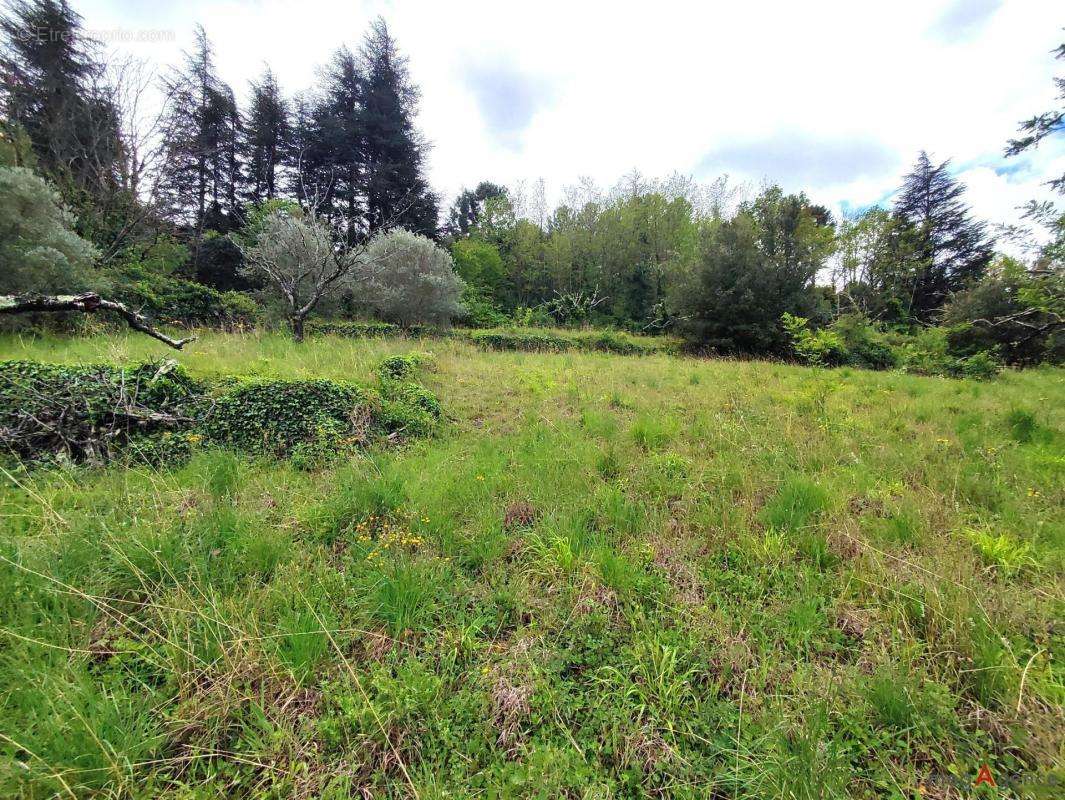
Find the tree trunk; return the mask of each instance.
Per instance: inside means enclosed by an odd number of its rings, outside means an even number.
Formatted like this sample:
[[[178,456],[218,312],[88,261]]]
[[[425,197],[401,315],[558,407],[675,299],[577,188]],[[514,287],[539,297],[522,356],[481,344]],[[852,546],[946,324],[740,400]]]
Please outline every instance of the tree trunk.
[[[304,326],[305,318],[301,315],[297,314],[290,317],[290,322],[293,339],[296,342],[302,342],[304,339]]]

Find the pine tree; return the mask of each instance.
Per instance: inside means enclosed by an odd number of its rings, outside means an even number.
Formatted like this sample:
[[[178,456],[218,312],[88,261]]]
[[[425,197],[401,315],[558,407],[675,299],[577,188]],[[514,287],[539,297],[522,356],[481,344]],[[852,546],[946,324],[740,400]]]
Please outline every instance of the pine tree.
[[[69,200],[83,193],[93,197],[114,192],[123,151],[118,110],[103,83],[104,66],[98,60],[98,45],[84,34],[81,17],[63,0],[15,0],[0,25],[4,40],[0,63],[3,74],[3,104],[7,128],[23,130],[31,142],[39,167],[56,182]]]
[[[272,71],[268,67],[260,79],[251,83],[249,109],[243,123],[242,154],[247,170],[247,199],[253,202],[276,198],[280,188],[279,182],[281,165],[290,143],[291,134],[288,105],[282,95]]]
[[[934,167],[927,154],[922,151],[913,171],[906,177],[893,212],[902,225],[902,234],[906,240],[906,251],[912,254],[911,273],[910,315],[923,322],[932,319],[951,294],[984,275],[993,255],[993,241],[988,237],[985,224],[971,219],[968,206],[961,200],[965,187],[949,175],[949,160]]]
[[[420,92],[410,79],[406,58],[401,55],[383,19],[377,18],[359,50],[359,63],[363,77],[363,89],[360,115],[366,228],[369,234],[387,226],[397,225],[431,237],[438,236],[438,202],[423,174],[426,146],[413,126]]]
[[[229,230],[238,223],[239,209],[238,196],[242,178],[238,149],[240,118],[232,90],[215,75],[212,50],[204,30],[198,27],[194,50],[186,55],[184,68],[165,79],[163,85],[168,98],[168,106],[164,129],[167,159],[160,187],[172,214],[187,223],[198,241],[206,229]]]
[[[340,221],[351,236],[366,228],[362,220],[363,203],[362,192],[364,163],[362,144],[362,112],[363,82],[356,59],[347,47],[337,49],[330,67],[326,70],[322,104],[318,106],[316,128],[319,138],[319,145],[325,153],[324,161],[328,166],[331,182],[328,205],[329,210],[341,215]]]

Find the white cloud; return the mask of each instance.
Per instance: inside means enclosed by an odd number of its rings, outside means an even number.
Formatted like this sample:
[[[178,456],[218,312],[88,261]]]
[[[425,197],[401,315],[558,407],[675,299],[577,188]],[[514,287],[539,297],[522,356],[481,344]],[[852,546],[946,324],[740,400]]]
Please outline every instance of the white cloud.
[[[172,28],[178,36],[175,45],[139,45],[134,50],[163,64],[175,62],[196,21],[203,23],[215,47],[220,73],[240,93],[268,61],[288,92],[305,88],[339,44],[357,45],[371,17],[382,13],[409,59],[423,97],[419,125],[434,145],[430,158],[431,182],[447,198],[483,179],[507,182],[543,176],[552,200],[582,175],[608,186],[633,167],[649,175],[711,168],[756,181],[769,176],[830,206],[865,205],[888,195],[921,149],[953,162],[970,186],[970,199],[978,215],[1001,222],[1014,220],[1013,199],[1035,196],[1049,173],[997,174],[1003,147],[1020,120],[1051,106],[1055,65],[1050,53],[1061,37],[1060,7],[1049,0],[902,1],[876,4],[834,0],[813,5],[788,2],[696,3],[667,0],[641,6],[546,1],[521,5],[480,0],[464,3],[313,0],[296,5],[282,0],[195,0],[179,4],[75,0],[89,28]]]

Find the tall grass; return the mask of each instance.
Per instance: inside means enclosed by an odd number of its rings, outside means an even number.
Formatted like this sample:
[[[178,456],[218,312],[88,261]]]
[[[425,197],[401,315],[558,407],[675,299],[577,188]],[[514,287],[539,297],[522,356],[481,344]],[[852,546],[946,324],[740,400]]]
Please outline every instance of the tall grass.
[[[564,797],[912,797],[969,785],[985,762],[1003,785],[1036,785],[1060,766],[1062,689],[1060,619],[1065,561],[1065,375],[1059,369],[1009,373],[989,383],[676,357],[484,352],[460,340],[316,339],[297,346],[279,334],[208,334],[177,357],[195,374],[369,378],[381,357],[414,349],[434,352],[436,369],[426,377],[451,420],[435,439],[364,453],[315,473],[222,450],[201,450],[184,466],[0,472],[0,795],[15,797]],[[1,337],[0,358],[126,362],[167,354],[142,337],[120,335],[82,339]]]

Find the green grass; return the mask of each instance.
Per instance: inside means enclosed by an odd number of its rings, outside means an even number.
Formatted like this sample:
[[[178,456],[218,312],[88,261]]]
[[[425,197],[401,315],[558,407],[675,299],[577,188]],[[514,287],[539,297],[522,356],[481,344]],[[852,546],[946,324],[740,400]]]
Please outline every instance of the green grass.
[[[298,346],[279,335],[206,334],[178,358],[193,374],[371,380],[383,357],[423,350],[435,356],[424,382],[439,398],[448,421],[435,438],[361,453],[319,471],[207,448],[171,469],[81,469],[0,473],[0,796],[177,798],[402,797],[820,798],[968,796],[979,765],[988,762],[1005,796],[1038,796],[1038,784],[1061,779],[1065,580],[1065,370],[1009,372],[988,383],[751,362],[577,352],[490,352],[454,339],[315,339]],[[147,338],[120,334],[86,339],[0,337],[0,358],[126,363],[171,354]]]

